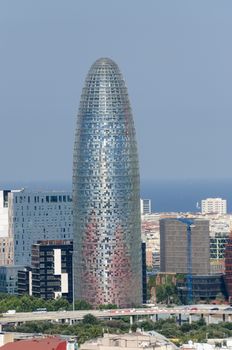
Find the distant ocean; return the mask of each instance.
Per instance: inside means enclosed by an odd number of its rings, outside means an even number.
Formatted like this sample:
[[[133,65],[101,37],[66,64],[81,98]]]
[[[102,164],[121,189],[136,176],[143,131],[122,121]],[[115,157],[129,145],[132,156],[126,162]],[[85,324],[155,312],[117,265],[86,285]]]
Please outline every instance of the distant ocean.
[[[197,203],[200,205],[201,200],[210,197],[220,197],[227,200],[227,208],[228,212],[232,212],[232,180],[227,179],[223,180],[173,180],[141,181],[141,198],[150,198],[152,201],[152,211],[157,212],[169,212],[173,211],[190,212],[200,211],[197,208]]]
[[[141,181],[141,198],[148,198],[152,200],[152,212],[165,212],[178,211],[187,212],[185,211],[194,212],[198,211],[196,205],[203,199],[210,197],[222,197],[223,199],[227,199],[228,212],[232,212],[232,180],[227,179],[225,180],[167,180]],[[44,190],[48,189],[59,190],[71,190],[71,183],[63,182],[50,182],[13,183],[9,182],[0,183],[0,189],[9,189],[13,188],[18,189],[24,187],[30,189]]]

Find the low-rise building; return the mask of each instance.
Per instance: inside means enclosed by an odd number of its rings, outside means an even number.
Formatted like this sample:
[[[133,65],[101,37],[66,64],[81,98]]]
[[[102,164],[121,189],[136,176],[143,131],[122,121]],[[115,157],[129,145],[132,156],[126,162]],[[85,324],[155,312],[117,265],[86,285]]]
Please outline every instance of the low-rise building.
[[[173,350],[177,347],[169,341],[164,337],[157,333],[155,335],[151,335],[147,333],[132,333],[130,334],[104,334],[103,338],[98,338],[91,341],[88,341],[81,345],[80,349],[83,350],[114,350],[112,349],[119,350],[127,349],[134,350],[139,350],[142,348],[146,348],[146,350]]]
[[[37,350],[77,350],[78,348],[76,341],[74,339],[68,340],[61,339],[60,337],[54,336],[50,336],[52,337],[36,338],[35,338],[27,340],[21,340],[13,342],[10,342],[6,344],[1,347],[1,350],[32,350],[30,349]]]
[[[193,275],[191,281],[191,288],[192,296],[193,300],[214,300],[217,296],[222,295],[226,298],[226,293],[224,280],[222,274],[217,275]],[[176,283],[177,290],[179,295],[182,302],[186,302],[188,299],[188,280],[187,276],[182,276],[182,278],[177,278]]]
[[[4,345],[6,344],[14,341],[14,338],[13,333],[2,333],[1,331],[0,336],[0,348]]]

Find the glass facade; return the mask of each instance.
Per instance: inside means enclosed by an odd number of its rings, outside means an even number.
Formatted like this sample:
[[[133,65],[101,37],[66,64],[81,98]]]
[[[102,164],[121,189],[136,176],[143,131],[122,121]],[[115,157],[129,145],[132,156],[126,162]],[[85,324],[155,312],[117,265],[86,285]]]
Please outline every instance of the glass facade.
[[[138,158],[134,124],[126,86],[118,67],[111,59],[101,58],[92,65],[85,81],[80,103],[75,138],[73,168],[73,199],[74,221],[74,267],[75,299],[83,299],[94,305],[111,303],[123,306],[137,305],[142,303],[142,273],[141,250],[139,174]]]

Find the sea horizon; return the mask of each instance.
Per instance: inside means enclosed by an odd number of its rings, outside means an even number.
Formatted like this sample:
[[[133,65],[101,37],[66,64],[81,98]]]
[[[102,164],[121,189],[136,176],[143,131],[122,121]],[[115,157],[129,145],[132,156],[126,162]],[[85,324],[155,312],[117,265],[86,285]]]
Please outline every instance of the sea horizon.
[[[200,207],[200,200],[211,197],[219,197],[227,200],[227,209],[228,213],[232,212],[232,179],[209,179],[211,180],[203,179],[167,179],[145,180],[141,179],[141,198],[147,198],[152,200],[152,212],[198,212]],[[4,181],[0,183],[0,189],[19,189],[24,188],[41,191],[46,190],[58,190],[71,191],[73,183],[66,181]]]

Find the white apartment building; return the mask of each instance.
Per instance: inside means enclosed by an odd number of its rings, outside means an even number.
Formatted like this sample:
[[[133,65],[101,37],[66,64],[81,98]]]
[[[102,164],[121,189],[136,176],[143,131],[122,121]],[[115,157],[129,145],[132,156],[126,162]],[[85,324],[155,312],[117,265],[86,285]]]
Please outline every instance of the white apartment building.
[[[7,190],[4,190],[0,191],[0,238],[4,237],[8,237],[8,193],[11,192]]]
[[[141,215],[151,214],[151,200],[149,199],[140,199],[140,205]]]
[[[227,213],[227,201],[221,198],[208,198],[206,199],[201,201],[201,210],[202,214],[212,214],[210,213],[218,214],[222,215]]]
[[[72,206],[71,192],[55,191],[46,191],[44,192],[23,190],[12,191],[8,193],[8,237],[13,240],[12,263],[15,265],[31,265],[31,252],[32,244],[35,244],[39,240],[56,240],[73,239],[73,233]]]
[[[5,265],[12,264],[13,240],[9,237],[8,233],[9,229],[8,220],[8,196],[9,190],[1,190],[0,193],[0,266]]]

